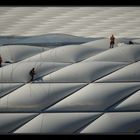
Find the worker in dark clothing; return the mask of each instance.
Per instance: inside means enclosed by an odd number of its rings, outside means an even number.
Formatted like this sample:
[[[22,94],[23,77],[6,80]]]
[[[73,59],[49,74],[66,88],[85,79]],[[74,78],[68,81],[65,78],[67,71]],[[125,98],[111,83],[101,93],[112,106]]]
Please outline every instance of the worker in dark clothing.
[[[1,55],[0,56],[0,67],[2,67],[2,63],[3,61]]]
[[[132,41],[129,41],[129,45],[134,44]]]
[[[33,81],[35,73],[35,68],[34,68],[30,71],[29,75],[30,73],[31,79],[30,81]]]
[[[110,38],[110,48],[113,48],[115,43],[115,38],[113,34],[112,35]]]

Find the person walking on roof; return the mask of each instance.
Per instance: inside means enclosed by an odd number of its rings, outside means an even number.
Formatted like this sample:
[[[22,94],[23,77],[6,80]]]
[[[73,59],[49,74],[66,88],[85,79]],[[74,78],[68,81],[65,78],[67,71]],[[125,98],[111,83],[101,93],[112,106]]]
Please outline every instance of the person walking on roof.
[[[130,44],[128,45],[135,44],[130,40],[128,44]]]
[[[1,55],[0,56],[0,67],[2,67],[2,63],[3,61]]]
[[[113,48],[115,43],[115,38],[113,34],[112,35],[110,38],[110,48]]]
[[[31,80],[29,81],[33,81],[34,80],[34,76],[36,73],[35,72],[35,68],[33,68],[29,73],[31,77]]]

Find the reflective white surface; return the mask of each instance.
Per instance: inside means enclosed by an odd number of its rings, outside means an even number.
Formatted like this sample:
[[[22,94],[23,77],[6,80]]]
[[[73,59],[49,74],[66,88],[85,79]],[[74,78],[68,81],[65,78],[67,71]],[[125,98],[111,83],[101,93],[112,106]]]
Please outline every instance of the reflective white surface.
[[[0,52],[3,59],[2,67],[0,69],[0,133],[32,133],[61,134],[76,134],[87,133],[92,134],[131,133],[135,134],[140,132],[140,64],[140,26],[140,19],[139,15],[140,11],[140,7],[0,7],[0,36]],[[114,48],[109,49],[109,35],[114,34],[116,38]],[[36,73],[33,82],[29,83],[30,77],[29,72],[34,66]],[[134,42],[133,46],[128,44],[130,40]]]

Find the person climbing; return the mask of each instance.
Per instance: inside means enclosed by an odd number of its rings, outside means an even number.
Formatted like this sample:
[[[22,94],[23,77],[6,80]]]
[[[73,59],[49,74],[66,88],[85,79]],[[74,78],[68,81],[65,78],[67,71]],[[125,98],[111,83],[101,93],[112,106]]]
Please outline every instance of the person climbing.
[[[2,67],[2,63],[3,61],[1,55],[0,56],[0,67]]]
[[[34,79],[35,72],[35,68],[33,68],[29,73],[31,77],[31,80],[29,81],[33,81]]]
[[[113,34],[112,35],[110,38],[110,48],[113,48],[115,43],[115,38]]]

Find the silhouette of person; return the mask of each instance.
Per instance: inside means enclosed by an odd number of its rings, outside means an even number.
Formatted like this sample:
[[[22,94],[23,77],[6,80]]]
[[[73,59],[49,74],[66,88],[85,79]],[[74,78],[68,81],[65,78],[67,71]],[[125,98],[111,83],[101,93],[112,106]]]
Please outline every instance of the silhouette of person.
[[[2,67],[2,63],[3,61],[1,55],[0,56],[0,67]]]
[[[129,41],[130,46],[131,44],[135,44],[131,41]]]
[[[115,43],[115,38],[113,34],[112,35],[110,38],[110,48],[113,48]]]
[[[33,81],[34,79],[35,72],[35,68],[33,68],[29,73],[31,77],[31,80],[29,81]]]

